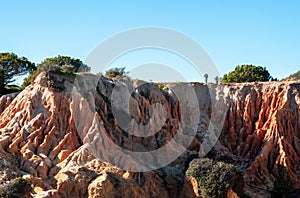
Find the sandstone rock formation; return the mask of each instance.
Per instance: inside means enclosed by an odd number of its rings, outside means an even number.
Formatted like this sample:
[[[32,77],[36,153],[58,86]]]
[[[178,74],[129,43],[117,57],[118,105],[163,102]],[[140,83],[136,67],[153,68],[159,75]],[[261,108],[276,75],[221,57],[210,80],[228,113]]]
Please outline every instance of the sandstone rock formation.
[[[18,94],[18,92],[14,93],[1,96],[0,99],[0,113],[4,112],[3,111],[12,101]]]
[[[228,85],[229,93],[233,100],[226,119],[222,134],[219,138],[220,142],[233,157],[234,161],[243,172],[246,185],[245,189],[250,196],[257,196],[258,192],[262,196],[269,196],[268,192],[272,190],[279,167],[284,167],[291,178],[295,189],[299,189],[299,181],[300,177],[299,160],[300,116],[300,111],[299,107],[300,103],[300,84],[297,82],[288,82],[272,83],[260,83]]]
[[[185,93],[179,101],[172,89],[183,85],[166,85],[161,92],[155,84],[133,85],[131,94],[132,98],[128,108],[133,117],[127,118],[131,122],[137,121],[128,133],[115,118],[112,102],[113,91],[119,82],[103,78],[98,81],[89,75],[88,82],[84,80],[86,76],[75,80],[71,77],[52,76],[41,74],[34,83],[15,97],[1,96],[0,104],[0,184],[19,176],[30,175],[36,191],[31,195],[38,197],[178,197],[198,197],[197,185],[192,178],[185,178],[185,170],[193,156],[206,154],[216,142],[215,148],[208,154],[217,160],[226,159],[235,164],[243,174],[245,185],[244,190],[247,195],[255,197],[269,197],[280,166],[285,168],[293,183],[293,191],[300,188],[299,146],[300,140],[300,83],[292,82],[233,84],[221,86],[190,83],[195,92],[199,109],[191,109],[182,113],[181,104],[195,105],[188,101],[192,96]],[[196,127],[195,138],[187,145],[188,149],[171,163],[157,170],[142,172],[126,171],[115,165],[120,163],[126,167],[143,165],[143,160],[131,155],[111,154],[119,147],[131,151],[152,151],[168,144],[182,128],[189,127],[188,123],[193,123],[193,118],[197,118],[197,114],[201,120]],[[157,126],[161,126],[154,135],[147,137],[140,137],[132,135],[142,130],[151,131],[139,126],[150,122]],[[157,113],[160,106],[152,106],[157,103],[161,104],[165,110],[163,114]],[[179,148],[169,146],[170,150],[176,152]],[[208,139],[213,145],[204,144]],[[228,195],[237,195],[231,190]],[[160,118],[166,118],[162,124]],[[182,143],[188,142],[188,136]],[[213,133],[207,134],[210,129]]]

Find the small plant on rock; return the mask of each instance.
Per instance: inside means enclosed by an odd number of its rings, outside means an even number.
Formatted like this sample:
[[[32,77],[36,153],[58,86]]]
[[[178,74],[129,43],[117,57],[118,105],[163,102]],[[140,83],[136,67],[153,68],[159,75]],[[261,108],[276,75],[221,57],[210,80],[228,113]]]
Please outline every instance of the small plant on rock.
[[[13,180],[0,188],[0,198],[22,198],[29,194],[32,189],[30,179],[25,179],[20,177]]]

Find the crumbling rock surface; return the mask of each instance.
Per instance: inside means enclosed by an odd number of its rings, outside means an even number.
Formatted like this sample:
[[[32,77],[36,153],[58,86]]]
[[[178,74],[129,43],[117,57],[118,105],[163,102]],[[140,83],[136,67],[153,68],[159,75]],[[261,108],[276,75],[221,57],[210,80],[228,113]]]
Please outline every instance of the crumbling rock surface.
[[[137,125],[129,133],[121,127],[115,117],[111,98],[118,81],[102,78],[95,82],[92,77],[87,82],[70,80],[64,77],[64,89],[53,89],[42,74],[36,79],[35,83],[14,97],[1,96],[0,104],[0,184],[19,176],[30,175],[36,191],[32,195],[38,197],[193,197],[199,196],[196,181],[192,178],[185,178],[185,171],[192,156],[205,154],[215,145],[209,155],[216,159],[226,158],[236,165],[243,175],[245,184],[244,190],[246,195],[253,197],[270,197],[279,167],[285,168],[293,183],[293,191],[300,188],[299,168],[300,138],[300,83],[292,82],[281,82],[216,85],[206,85],[199,83],[190,83],[195,92],[199,109],[180,114],[182,102],[188,102],[190,96],[185,93],[181,101],[179,101],[171,90],[172,86],[184,86],[179,84],[165,86],[161,92],[155,84],[133,85],[132,99],[128,108],[133,116],[129,119],[145,124],[151,122],[155,125],[162,125],[153,136],[141,137],[133,135],[141,130]],[[186,127],[181,121],[189,117],[194,118],[198,111],[200,121],[196,128],[195,138],[187,145],[188,149],[171,163],[157,170],[142,172],[126,171],[115,165],[121,162],[127,166],[140,165],[135,156],[124,157],[107,152],[116,149],[116,145],[126,150],[145,152],[155,150],[167,144],[175,137],[181,127]],[[155,109],[151,109],[155,103],[163,104],[165,113],[155,115]],[[204,146],[205,137],[212,142],[212,146]],[[231,189],[227,196],[237,196]],[[105,137],[112,141],[108,144],[103,141]],[[162,124],[160,117],[167,117]],[[214,133],[207,135],[210,129]],[[179,148],[171,147],[174,151]],[[130,164],[133,160],[137,164]]]
[[[13,93],[5,95],[0,96],[0,115],[3,111],[12,101],[18,94],[20,92],[15,92],[17,93]]]
[[[275,178],[278,177],[278,171],[279,167],[284,167],[292,181],[294,189],[299,189],[300,169],[299,159],[300,117],[300,112],[299,108],[300,102],[300,86],[299,82],[283,82],[277,83],[271,82],[269,83],[257,83],[228,85],[226,89],[229,89],[228,95],[232,98],[232,100],[219,141],[233,157],[235,162],[243,173],[246,184],[245,189],[250,196],[257,196],[258,193],[263,193],[259,195],[265,197],[270,196],[268,192],[273,190]]]

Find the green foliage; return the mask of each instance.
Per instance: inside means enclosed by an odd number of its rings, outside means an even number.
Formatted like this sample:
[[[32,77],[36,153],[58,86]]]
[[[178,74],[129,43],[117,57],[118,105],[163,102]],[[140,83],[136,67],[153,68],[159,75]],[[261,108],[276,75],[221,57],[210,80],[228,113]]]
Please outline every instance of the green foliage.
[[[6,91],[5,90],[6,94],[17,92],[22,91],[22,88],[16,85],[8,85],[5,87]]]
[[[63,65],[62,67],[62,71],[68,73],[72,73],[75,69],[75,67],[71,65]]]
[[[250,65],[244,65],[240,66],[237,66],[234,71],[230,72],[227,74],[225,74],[221,80],[224,83],[235,83],[252,82],[261,81],[261,82],[265,81],[274,80],[269,73],[266,68],[266,67]]]
[[[5,92],[5,86],[14,81],[14,77],[26,74],[28,72],[35,70],[35,65],[29,61],[28,60],[27,58],[23,57],[18,57],[16,54],[12,53],[0,53],[0,94],[4,94]]]
[[[190,164],[188,169],[186,173],[187,176],[193,176],[197,181],[202,194],[205,197],[215,198],[219,198],[226,197],[229,189],[234,187],[240,189],[243,187],[236,187],[237,179],[241,186],[243,185],[243,181],[236,168],[234,165],[223,162],[217,162],[211,159],[205,158],[201,158],[199,159],[193,160]]]
[[[157,85],[160,90],[162,91],[164,89],[165,85],[161,83],[158,83]]]
[[[13,180],[9,183],[0,188],[0,197],[3,198],[22,198],[32,190],[30,179],[19,178],[15,178],[17,179]]]
[[[22,89],[24,89],[31,84],[32,80],[31,81],[32,78],[30,74],[29,76],[24,79],[22,85],[21,84]]]
[[[21,86],[22,89],[24,89],[32,83],[37,75],[37,71],[36,70],[31,72],[30,72],[29,76],[24,79],[23,82]]]
[[[106,77],[111,78],[115,78],[120,79],[129,80],[128,72],[124,71],[127,69],[125,67],[119,68],[115,67],[117,68],[113,68],[106,71],[105,76]]]
[[[73,73],[78,72],[88,72],[90,71],[90,67],[84,64],[83,63],[80,59],[76,59],[66,56],[62,56],[58,56],[53,58],[46,58],[42,63],[38,65],[37,70],[30,73],[30,75],[26,78],[25,78],[23,83],[22,86],[23,89],[34,81],[36,76],[43,71],[54,74],[66,75],[74,77],[77,76]]]
[[[60,74],[62,71],[62,67],[58,65],[50,64],[42,64],[44,65],[39,65],[37,71],[38,74],[42,72],[43,71],[48,72],[46,73]]]
[[[88,72],[90,71],[90,67],[86,65],[79,59],[72,58],[68,56],[63,56],[59,55],[59,56],[51,58],[47,58],[40,64],[38,65],[41,66],[55,65],[61,67],[63,68],[61,69],[67,69],[69,73],[74,72]],[[73,69],[70,68],[73,67]]]

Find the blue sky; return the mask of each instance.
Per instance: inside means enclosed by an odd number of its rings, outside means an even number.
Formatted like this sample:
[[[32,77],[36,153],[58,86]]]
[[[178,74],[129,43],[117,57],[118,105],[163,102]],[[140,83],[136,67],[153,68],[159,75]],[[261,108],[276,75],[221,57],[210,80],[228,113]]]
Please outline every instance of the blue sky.
[[[164,27],[183,32],[198,42],[208,53],[215,63],[220,73],[223,74],[234,69],[236,65],[249,63],[259,65],[266,66],[272,76],[283,78],[299,70],[300,60],[300,3],[295,1],[264,0],[240,1],[236,0],[218,1],[214,0],[208,1],[200,0],[196,1],[120,1],[60,1],[56,0],[48,1],[12,1],[1,1],[1,12],[0,51],[14,52],[21,56],[25,56],[30,60],[37,63],[41,62],[44,58],[59,55],[67,55],[85,60],[88,54],[103,40],[119,32],[133,28],[147,26],[153,26]],[[117,64],[123,64],[120,60]],[[128,61],[123,63],[130,64]],[[196,80],[192,78],[187,80]]]

